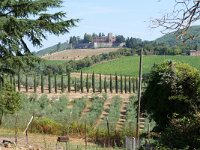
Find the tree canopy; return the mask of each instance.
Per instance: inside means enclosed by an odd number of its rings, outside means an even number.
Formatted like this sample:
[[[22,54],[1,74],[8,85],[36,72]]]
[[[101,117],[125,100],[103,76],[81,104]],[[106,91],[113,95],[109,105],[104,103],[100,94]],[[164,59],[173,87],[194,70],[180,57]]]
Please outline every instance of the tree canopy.
[[[51,9],[56,8],[60,8],[62,5],[62,0],[31,0],[33,1],[27,0],[1,0],[0,5],[0,62],[7,62],[11,58],[15,57],[19,60],[26,59],[24,60],[30,59],[31,53],[26,41],[28,41],[34,46],[41,46],[44,39],[47,39],[47,33],[58,35],[63,34],[68,32],[71,27],[75,26],[75,23],[79,21],[76,19],[66,19],[66,13],[63,12],[49,13]],[[20,64],[23,61],[19,61]]]
[[[176,117],[190,116],[199,112],[200,108],[199,94],[200,90],[200,75],[198,70],[186,64],[179,63],[168,61],[161,64],[158,64],[153,66],[149,75],[149,79],[147,88],[143,94],[141,102],[141,106],[142,110],[148,113],[152,119],[154,119],[158,126],[161,130],[165,128],[169,123],[171,118]]]

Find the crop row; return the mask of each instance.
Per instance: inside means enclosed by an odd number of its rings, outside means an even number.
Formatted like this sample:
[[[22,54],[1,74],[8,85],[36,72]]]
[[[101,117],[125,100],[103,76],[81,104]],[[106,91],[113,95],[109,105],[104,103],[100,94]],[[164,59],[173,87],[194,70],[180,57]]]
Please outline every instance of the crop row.
[[[48,76],[40,75],[26,75],[18,74],[18,76],[10,76],[9,79],[11,83],[12,83],[15,90],[27,92],[32,92],[36,93],[40,91],[42,93],[62,93],[67,92],[69,93],[73,91],[74,92],[79,92],[83,93],[85,92],[89,93],[90,92],[94,93],[96,92],[103,93],[101,92],[108,93],[106,92],[114,93],[112,92],[119,93],[134,93],[137,91],[138,87],[138,79],[130,76],[118,76],[116,73],[114,77],[111,75],[107,76],[99,74],[100,75],[95,75],[94,73],[90,75],[88,74],[83,76],[83,75],[82,71],[78,76],[71,76],[70,74],[66,75],[53,75],[49,74]],[[0,86],[0,87],[4,85],[1,81]]]

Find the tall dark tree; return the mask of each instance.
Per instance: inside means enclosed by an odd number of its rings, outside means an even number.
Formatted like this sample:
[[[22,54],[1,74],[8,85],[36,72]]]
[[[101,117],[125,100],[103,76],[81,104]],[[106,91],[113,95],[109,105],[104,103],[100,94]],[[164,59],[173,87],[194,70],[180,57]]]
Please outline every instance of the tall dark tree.
[[[89,34],[85,33],[84,36],[83,42],[86,43],[88,43],[92,42],[92,36]]]
[[[125,39],[123,35],[117,35],[116,38],[116,43],[121,43],[125,42]]]
[[[31,62],[30,59],[35,60],[35,57],[33,57],[28,46],[26,39],[28,39],[29,43],[35,46],[42,46],[42,41],[47,38],[47,33],[58,35],[63,34],[68,32],[71,27],[75,26],[75,24],[79,20],[75,19],[64,20],[66,19],[66,13],[59,11],[51,14],[46,11],[53,8],[60,8],[62,5],[62,0],[50,0],[46,1],[42,0],[1,0],[0,5],[0,32],[1,30],[0,38],[0,68],[2,63],[12,66],[14,62],[16,67],[16,65],[23,65],[24,60],[26,63],[24,64],[32,64],[32,60]]]

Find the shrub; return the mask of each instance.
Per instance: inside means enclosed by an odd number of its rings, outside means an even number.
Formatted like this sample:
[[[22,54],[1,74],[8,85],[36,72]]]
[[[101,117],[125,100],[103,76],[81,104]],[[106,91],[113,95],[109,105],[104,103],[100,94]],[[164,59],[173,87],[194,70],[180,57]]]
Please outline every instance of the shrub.
[[[200,114],[190,118],[186,117],[180,118],[177,119],[177,118],[172,119],[170,123],[170,126],[166,128],[166,129],[161,135],[161,142],[171,148],[175,148],[182,149],[186,148],[191,149],[196,149],[200,147]]]
[[[37,132],[47,134],[54,134],[58,135],[63,134],[64,128],[61,124],[56,122],[53,120],[46,117],[42,117],[40,118],[35,118],[32,123],[31,126],[32,132]]]
[[[142,97],[141,104],[142,109],[148,113],[150,117],[154,119],[158,126],[158,130],[163,130],[168,124],[174,113],[178,114],[178,117],[189,116],[194,113],[200,110],[199,97],[200,75],[198,70],[186,64],[173,62],[172,61],[168,61],[161,64],[153,66],[149,75],[148,85]]]

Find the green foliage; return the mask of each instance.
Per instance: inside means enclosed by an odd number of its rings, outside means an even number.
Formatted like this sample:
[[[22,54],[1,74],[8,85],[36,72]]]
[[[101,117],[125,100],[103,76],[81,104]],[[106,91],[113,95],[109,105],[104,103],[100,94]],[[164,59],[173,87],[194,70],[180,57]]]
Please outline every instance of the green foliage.
[[[21,97],[19,92],[14,91],[12,85],[7,82],[5,82],[3,87],[0,91],[0,126],[2,123],[2,119],[4,114],[13,114],[20,109],[21,105]]]
[[[87,122],[91,125],[93,125],[94,124],[96,120],[99,116],[101,113],[103,109],[103,105],[105,100],[106,99],[95,96],[92,100],[92,106],[90,107],[90,111],[86,116]]]
[[[126,120],[127,118],[125,125],[125,130],[135,130],[136,126],[135,127],[136,123],[136,118],[137,114],[135,109],[136,109],[135,105],[134,104],[137,100],[135,96],[131,96],[129,99],[130,102],[128,106],[127,107],[127,113]]]
[[[0,39],[1,47],[0,45],[1,52],[1,56],[0,63],[3,62],[6,64],[7,68],[11,68],[21,66],[25,67],[26,66],[33,66],[35,61],[36,63],[39,59],[31,54],[27,42],[23,39],[28,39],[30,43],[34,46],[42,46],[42,40],[48,38],[46,33],[50,33],[56,35],[67,33],[71,27],[75,26],[75,22],[79,21],[74,19],[64,20],[67,14],[63,12],[57,12],[50,14],[46,11],[53,8],[59,8],[63,5],[61,0],[51,0],[47,1],[41,0],[34,1],[26,0],[21,1],[13,0],[1,0],[0,5],[1,10],[0,11],[1,16],[0,17],[0,28],[1,32]]]
[[[32,132],[35,132],[47,134],[52,134],[61,135],[64,127],[63,128],[62,124],[58,123],[55,121],[51,119],[44,117],[40,117],[42,118],[34,118],[33,123],[32,121],[31,126]]]
[[[125,39],[123,35],[117,35],[116,38],[116,43],[121,43],[125,42]]]
[[[171,148],[184,149],[198,149],[200,146],[200,116],[199,114],[197,115],[189,118],[187,117],[178,118],[174,118],[170,121],[170,125],[162,132],[161,137],[161,143]]]
[[[199,97],[200,75],[198,70],[186,64],[178,63],[171,61],[167,61],[158,65],[154,65],[149,75],[149,79],[147,88],[143,94],[141,102],[142,109],[148,113],[152,119],[154,119],[160,129],[164,129],[168,125],[170,120],[175,113],[177,117],[189,116],[199,111],[200,110]]]
[[[86,33],[84,35],[83,43],[91,43],[92,41],[93,40],[91,35]]]
[[[93,71],[92,78],[92,88],[94,94],[95,92],[95,76]]]
[[[113,133],[115,130],[116,124],[119,119],[120,113],[121,99],[120,97],[116,96],[112,98],[112,102],[110,106],[109,114],[108,115],[108,119],[111,124],[110,123],[110,127]]]

